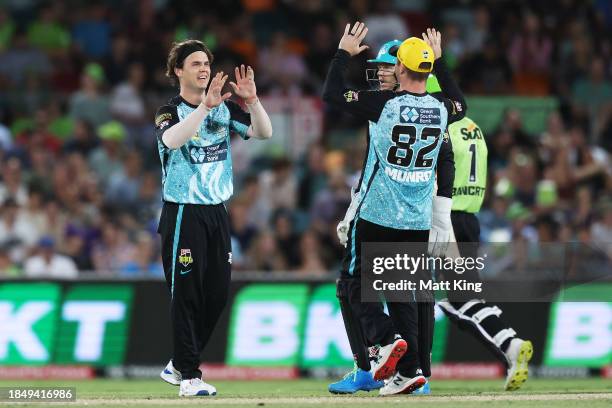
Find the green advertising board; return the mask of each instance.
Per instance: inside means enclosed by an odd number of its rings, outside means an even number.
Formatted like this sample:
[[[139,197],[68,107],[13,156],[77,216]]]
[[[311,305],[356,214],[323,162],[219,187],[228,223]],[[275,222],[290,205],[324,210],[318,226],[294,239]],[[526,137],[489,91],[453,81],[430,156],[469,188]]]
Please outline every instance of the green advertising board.
[[[84,363],[119,364],[123,362],[129,326],[130,309],[132,301],[132,288],[125,285],[78,285],[69,289],[65,296],[57,341],[55,362],[60,363]]]
[[[62,297],[62,285],[55,283],[7,283],[0,286],[0,365],[40,365],[52,363],[105,365],[122,363],[126,349],[133,288],[128,285],[104,285],[78,284],[70,287]]]
[[[241,290],[235,298],[232,309],[229,332],[227,362],[230,365],[293,366],[297,365],[301,344],[304,314],[306,306],[308,290],[308,284],[259,284],[248,286]]]
[[[47,363],[52,359],[53,345],[56,334],[58,314],[60,304],[61,292],[59,285],[48,283],[15,283],[0,285],[0,347],[0,364],[38,365]]]
[[[313,286],[306,284],[252,284],[243,288],[238,294],[232,308],[226,361],[228,365],[273,366],[299,366],[303,368],[349,366],[353,364],[353,358],[345,330],[334,283],[315,286],[310,294],[309,289]],[[434,348],[432,352],[432,362],[440,362],[444,357],[448,321],[440,311],[436,316]]]
[[[595,285],[582,285],[568,289],[561,293],[558,299],[551,307],[547,340],[544,358],[544,364],[550,366],[571,366],[604,367],[612,363],[612,284],[599,284]]]

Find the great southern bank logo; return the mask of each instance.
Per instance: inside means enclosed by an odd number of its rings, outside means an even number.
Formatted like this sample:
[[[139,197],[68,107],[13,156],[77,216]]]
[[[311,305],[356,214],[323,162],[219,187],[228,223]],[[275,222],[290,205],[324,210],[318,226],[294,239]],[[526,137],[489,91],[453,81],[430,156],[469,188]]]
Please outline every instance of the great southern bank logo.
[[[401,106],[400,110],[400,114],[401,122],[404,123],[413,123],[417,121],[420,115],[414,107],[406,106]]]
[[[400,123],[410,123],[426,125],[441,125],[441,115],[440,108],[436,107],[417,107],[406,105],[400,107]]]

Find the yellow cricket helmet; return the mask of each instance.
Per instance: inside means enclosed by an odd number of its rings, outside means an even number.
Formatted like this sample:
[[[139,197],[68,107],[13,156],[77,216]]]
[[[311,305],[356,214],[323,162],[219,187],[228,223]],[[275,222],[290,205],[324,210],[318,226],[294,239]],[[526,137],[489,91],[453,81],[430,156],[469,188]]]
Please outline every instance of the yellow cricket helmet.
[[[410,37],[402,42],[397,50],[392,50],[391,54],[396,56],[401,63],[407,68],[412,71],[423,73],[428,73],[432,71],[435,57],[432,48],[422,39],[415,37]]]

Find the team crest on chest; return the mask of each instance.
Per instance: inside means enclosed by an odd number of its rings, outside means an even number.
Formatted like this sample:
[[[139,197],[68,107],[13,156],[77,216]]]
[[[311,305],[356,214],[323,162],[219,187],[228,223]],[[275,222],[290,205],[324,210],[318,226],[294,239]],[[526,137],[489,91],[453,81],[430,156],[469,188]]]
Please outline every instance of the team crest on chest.
[[[180,252],[179,259],[179,263],[185,267],[193,263],[193,259],[191,254],[191,250],[187,248],[188,249],[181,249]]]

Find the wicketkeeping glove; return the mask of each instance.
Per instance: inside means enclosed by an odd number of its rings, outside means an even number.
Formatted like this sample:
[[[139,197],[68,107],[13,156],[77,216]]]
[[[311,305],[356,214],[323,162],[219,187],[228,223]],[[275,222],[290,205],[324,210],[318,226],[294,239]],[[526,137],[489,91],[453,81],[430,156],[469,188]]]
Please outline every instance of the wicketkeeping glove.
[[[453,231],[452,228],[451,215],[452,199],[450,198],[439,196],[434,196],[432,208],[432,222],[429,234],[429,240],[428,251],[430,255],[436,257],[445,256],[447,252]]]
[[[348,232],[350,223],[354,218],[356,214],[356,211],[360,203],[361,198],[355,190],[354,186],[351,190],[351,202],[343,220],[338,224],[336,229],[338,238],[341,244],[346,247],[348,240]]]
[[[337,230],[337,235],[340,242],[345,248],[346,246],[348,241],[348,237],[349,223],[344,220],[343,220],[338,223],[336,230]]]

